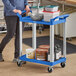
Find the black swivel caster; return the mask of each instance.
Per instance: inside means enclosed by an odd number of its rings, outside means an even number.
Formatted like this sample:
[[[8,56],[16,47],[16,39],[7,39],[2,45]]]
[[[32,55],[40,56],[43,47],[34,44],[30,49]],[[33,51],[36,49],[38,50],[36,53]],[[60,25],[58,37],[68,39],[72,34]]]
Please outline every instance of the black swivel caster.
[[[72,38],[71,37],[66,39],[69,41],[72,41]]]
[[[17,64],[18,67],[21,67],[23,65],[21,64],[26,64],[26,62],[20,61],[18,61]]]
[[[66,64],[67,63],[63,62],[60,64],[63,69],[66,65]]]
[[[50,74],[53,70],[53,68],[52,67],[48,67],[48,71]]]
[[[42,30],[39,30],[39,34],[43,33],[42,32]]]
[[[39,26],[39,34],[43,33],[42,32],[42,26]]]
[[[18,61],[17,63],[18,67],[21,67],[22,65],[22,61]]]

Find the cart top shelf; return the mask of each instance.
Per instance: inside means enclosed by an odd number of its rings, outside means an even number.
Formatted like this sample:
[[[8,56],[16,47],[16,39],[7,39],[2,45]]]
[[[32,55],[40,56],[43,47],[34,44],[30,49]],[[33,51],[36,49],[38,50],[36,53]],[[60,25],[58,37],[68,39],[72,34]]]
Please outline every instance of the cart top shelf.
[[[52,19],[50,19],[50,22],[47,22],[43,20],[39,21],[33,21],[30,16],[22,17],[22,14],[21,16],[18,12],[17,15],[18,16],[20,21],[23,22],[34,23],[39,24],[50,25],[54,25],[62,23],[65,23],[66,21],[66,19],[69,15],[68,14],[64,15],[58,16]],[[23,12],[24,12],[24,11],[23,10]]]

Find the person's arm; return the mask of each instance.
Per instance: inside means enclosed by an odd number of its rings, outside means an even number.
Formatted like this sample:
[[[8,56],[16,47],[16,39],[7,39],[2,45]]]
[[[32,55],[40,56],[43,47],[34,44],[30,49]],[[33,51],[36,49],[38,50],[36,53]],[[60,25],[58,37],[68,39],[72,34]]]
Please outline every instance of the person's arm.
[[[30,9],[28,5],[28,0],[24,0],[26,8],[25,7],[26,13],[30,12]]]
[[[17,10],[16,7],[15,7],[11,4],[9,0],[2,0],[4,4],[4,5],[8,10],[9,11],[14,11],[12,12],[21,14],[22,13],[21,10]]]

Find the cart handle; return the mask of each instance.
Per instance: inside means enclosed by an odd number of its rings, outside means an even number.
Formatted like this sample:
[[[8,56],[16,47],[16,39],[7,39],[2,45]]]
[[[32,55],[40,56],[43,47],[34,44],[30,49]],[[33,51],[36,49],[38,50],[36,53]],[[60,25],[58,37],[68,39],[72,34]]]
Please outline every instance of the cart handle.
[[[65,14],[65,15],[58,16],[50,20],[55,21],[57,19],[62,20],[60,19],[65,19],[70,16],[69,15],[69,14]]]
[[[18,12],[17,15],[20,19],[22,19],[22,15],[27,12],[25,11],[27,10],[23,10],[21,16]],[[30,12],[32,13],[31,9]]]

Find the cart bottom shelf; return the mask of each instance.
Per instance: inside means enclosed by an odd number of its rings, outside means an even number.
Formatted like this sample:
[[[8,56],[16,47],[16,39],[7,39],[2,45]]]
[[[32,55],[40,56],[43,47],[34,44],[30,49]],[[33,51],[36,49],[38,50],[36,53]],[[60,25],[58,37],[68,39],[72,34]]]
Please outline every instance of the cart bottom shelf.
[[[56,61],[52,62],[44,61],[33,59],[26,58],[26,55],[24,55],[19,58],[21,61],[26,61],[36,63],[42,64],[46,65],[53,66],[60,63],[65,62],[66,62],[66,58],[64,57],[63,57]]]

